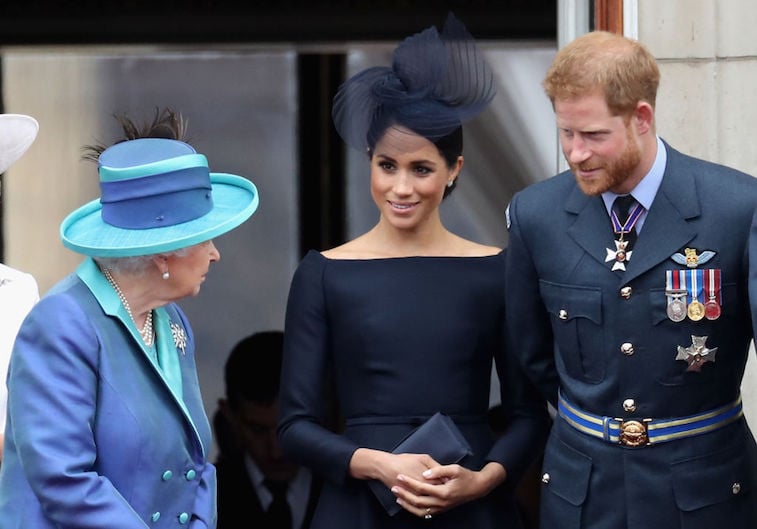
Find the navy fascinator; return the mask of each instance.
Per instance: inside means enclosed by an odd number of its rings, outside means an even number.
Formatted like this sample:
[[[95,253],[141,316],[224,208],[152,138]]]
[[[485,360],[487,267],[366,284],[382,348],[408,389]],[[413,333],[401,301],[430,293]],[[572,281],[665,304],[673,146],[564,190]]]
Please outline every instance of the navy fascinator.
[[[432,141],[450,134],[464,122],[480,113],[493,98],[496,92],[492,72],[470,34],[460,20],[449,13],[441,34],[433,26],[403,40],[394,51],[391,67],[374,67],[363,70],[343,83],[334,98],[332,116],[337,131],[348,145],[362,151],[372,148],[387,128],[396,125],[403,126]]]

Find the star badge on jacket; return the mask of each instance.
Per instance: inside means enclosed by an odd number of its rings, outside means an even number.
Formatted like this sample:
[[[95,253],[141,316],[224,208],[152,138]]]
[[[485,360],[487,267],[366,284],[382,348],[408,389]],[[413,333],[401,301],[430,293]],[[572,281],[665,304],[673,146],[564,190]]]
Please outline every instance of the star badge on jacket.
[[[708,336],[696,336],[692,335],[692,344],[687,347],[678,346],[676,360],[685,360],[688,364],[686,371],[691,372],[700,372],[702,365],[708,362],[715,362],[715,357],[718,349],[717,347],[710,349],[705,344]]]
[[[671,259],[678,264],[685,265],[689,268],[695,268],[705,263],[715,256],[716,252],[709,250],[704,250],[701,254],[697,254],[697,250],[693,248],[685,248],[683,253],[676,253],[671,256]]]

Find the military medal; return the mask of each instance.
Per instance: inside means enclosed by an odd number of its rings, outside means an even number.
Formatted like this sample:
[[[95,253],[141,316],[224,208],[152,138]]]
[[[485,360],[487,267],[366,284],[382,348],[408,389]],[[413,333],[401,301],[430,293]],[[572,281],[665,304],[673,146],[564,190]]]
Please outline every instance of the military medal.
[[[687,309],[687,313],[689,318],[693,321],[699,321],[704,318],[705,312],[705,306],[696,299],[690,303]]]
[[[692,335],[692,344],[687,347],[677,346],[677,353],[676,360],[685,360],[688,364],[686,371],[691,372],[700,372],[702,365],[708,362],[715,362],[715,358],[718,347],[710,349],[705,345],[708,336],[696,336]]]
[[[685,271],[669,270],[666,273],[666,287],[667,307],[666,311],[668,316],[671,321],[678,322],[682,321],[687,317],[686,298],[688,292],[685,288],[685,277],[682,273]],[[681,283],[683,283],[683,289]]]
[[[704,317],[705,311],[705,307],[699,300],[703,292],[702,284],[703,275],[702,270],[689,270],[688,272],[691,300],[687,308],[688,317],[693,321],[701,321]]]
[[[721,273],[720,269],[709,269],[704,271],[705,273],[705,290],[708,299],[704,305],[705,311],[705,317],[709,320],[717,320],[721,314],[721,306],[720,299],[721,291],[720,287],[721,283]]]
[[[615,211],[611,211],[610,215],[614,233],[618,235],[618,239],[614,241],[615,246],[615,250],[606,248],[607,254],[604,262],[614,261],[611,270],[614,271],[618,270],[625,271],[625,263],[629,261],[632,255],[632,251],[628,247],[629,241],[624,240],[624,235],[630,233],[641,216],[644,210],[643,206],[639,203],[638,202],[630,213],[627,220],[622,225]]]
[[[685,302],[680,298],[685,297],[686,293],[685,291],[681,293],[670,292],[669,296],[669,300],[667,308],[667,314],[670,320],[677,322],[683,321],[687,317],[687,312]]]

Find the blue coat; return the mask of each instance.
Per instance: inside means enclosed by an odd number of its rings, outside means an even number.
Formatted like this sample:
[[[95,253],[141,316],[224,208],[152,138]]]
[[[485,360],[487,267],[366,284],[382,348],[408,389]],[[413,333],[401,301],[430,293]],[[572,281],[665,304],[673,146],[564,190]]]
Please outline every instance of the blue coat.
[[[13,353],[9,374],[9,410],[4,457],[0,471],[0,525],[3,529],[166,528],[170,527],[215,528],[215,469],[206,459],[212,436],[201,398],[194,357],[194,343],[190,327],[179,307],[170,305],[156,311],[156,320],[169,317],[174,329],[182,328],[187,342],[177,349],[181,375],[182,398],[177,398],[158,367],[120,319],[125,313],[111,290],[101,306],[91,287],[103,286],[104,278],[92,279],[92,262],[87,260],[78,273],[91,279],[86,283],[77,275],[68,276],[35,306],[21,328]],[[170,333],[163,333],[163,339],[170,339]]]
[[[683,155],[666,145],[668,156],[663,178],[624,273],[612,272],[606,249],[614,249],[612,228],[601,198],[583,195],[569,171],[532,186],[515,195],[508,209],[510,239],[507,266],[508,325],[513,339],[510,350],[518,351],[525,370],[552,402],[556,403],[558,388],[574,405],[593,414],[625,419],[682,417],[718,408],[737,399],[752,336],[752,324],[748,295],[750,227],[757,204],[757,179],[731,169]],[[614,529],[757,527],[757,448],[744,418],[711,433],[649,446],[628,448],[585,435],[558,418],[554,426],[545,453],[542,499],[542,527]],[[674,322],[667,316],[666,271],[688,269],[671,258],[689,248],[716,254],[698,268],[722,270],[722,314],[718,319]],[[678,348],[692,345],[693,336],[706,337],[706,347],[717,348],[716,360],[703,365],[700,372],[687,371],[687,362],[676,359]],[[628,399],[634,400],[636,411],[625,411],[623,404]]]

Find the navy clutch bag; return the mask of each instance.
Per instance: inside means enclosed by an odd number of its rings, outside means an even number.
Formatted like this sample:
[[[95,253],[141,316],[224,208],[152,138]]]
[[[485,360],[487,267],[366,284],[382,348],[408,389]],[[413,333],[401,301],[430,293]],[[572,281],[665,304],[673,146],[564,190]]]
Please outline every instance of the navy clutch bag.
[[[427,454],[442,465],[458,463],[465,457],[472,454],[472,449],[452,419],[441,412],[437,412],[396,445],[391,453],[397,454],[406,453]],[[381,481],[372,480],[367,483],[384,508],[391,517],[403,509],[396,501],[396,496]]]

